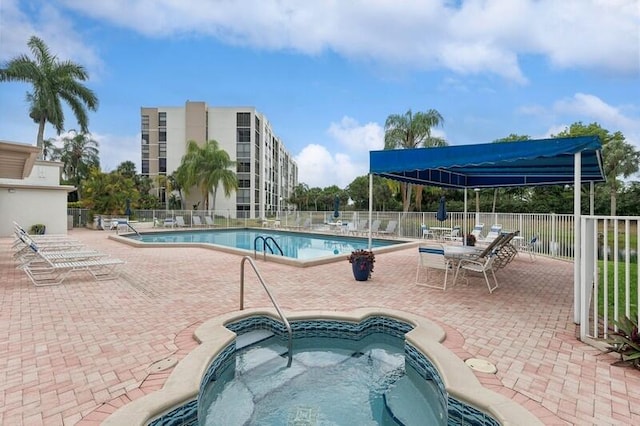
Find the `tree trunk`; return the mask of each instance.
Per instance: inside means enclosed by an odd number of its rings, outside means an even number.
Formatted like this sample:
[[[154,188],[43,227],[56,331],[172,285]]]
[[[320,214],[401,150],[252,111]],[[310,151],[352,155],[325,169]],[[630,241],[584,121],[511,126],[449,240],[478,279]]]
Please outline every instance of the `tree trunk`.
[[[410,205],[411,196],[412,188],[412,184],[406,182],[405,186],[406,190],[406,194],[404,190],[403,193],[403,210],[404,212],[408,212]]]
[[[614,216],[616,215],[617,205],[616,206],[617,202],[616,191],[614,190],[615,191],[611,191],[610,211],[610,215]]]
[[[495,188],[494,191],[493,204],[492,209],[492,213],[495,214],[496,208],[497,199],[498,193],[498,188]]]
[[[37,147],[40,149],[40,153],[38,155],[38,159],[44,159],[43,155],[44,155],[43,151],[44,139],[44,133],[46,121],[45,117],[41,117],[39,123],[37,138]]]

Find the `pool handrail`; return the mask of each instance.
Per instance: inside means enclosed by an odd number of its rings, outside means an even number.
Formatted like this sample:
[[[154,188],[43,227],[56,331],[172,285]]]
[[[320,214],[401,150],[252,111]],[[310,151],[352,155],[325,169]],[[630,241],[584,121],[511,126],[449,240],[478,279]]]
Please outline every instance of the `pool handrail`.
[[[262,276],[258,270],[256,264],[250,256],[243,256],[241,263],[240,290],[240,310],[244,310],[244,265],[247,260],[256,274],[257,277],[270,299],[285,327],[288,335],[288,360],[287,367],[291,367],[292,361],[292,330],[289,322],[283,313],[268,287]]]
[[[283,251],[277,242],[274,238],[270,236],[266,236],[258,235],[254,240],[254,258],[258,257],[257,256],[257,243],[261,238],[263,241],[263,259],[266,260],[266,248],[268,247],[272,254],[274,254],[273,248],[269,245],[268,241],[271,240],[279,250],[281,256],[285,256],[284,255]]]

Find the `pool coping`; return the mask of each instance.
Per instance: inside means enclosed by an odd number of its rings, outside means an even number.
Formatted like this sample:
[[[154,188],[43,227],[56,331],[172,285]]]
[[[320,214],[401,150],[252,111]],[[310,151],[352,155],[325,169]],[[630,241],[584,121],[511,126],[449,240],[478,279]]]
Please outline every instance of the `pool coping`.
[[[399,310],[370,307],[341,312],[321,310],[290,312],[284,313],[290,321],[313,320],[332,320],[358,323],[370,317],[381,316],[396,319],[411,324],[414,328],[405,335],[406,340],[422,353],[429,358],[438,371],[449,395],[460,401],[473,406],[491,415],[502,425],[543,425],[542,421],[525,408],[514,401],[489,389],[485,388],[467,365],[442,343],[446,338],[446,333],[439,325],[423,317]],[[145,425],[157,418],[197,398],[202,380],[210,363],[230,344],[235,340],[236,334],[225,327],[227,324],[254,316],[267,316],[279,322],[279,317],[274,309],[256,308],[226,313],[206,321],[194,331],[194,338],[201,344],[177,364],[161,389],[146,395],[119,408],[101,424],[108,426],[125,424],[136,425]]]
[[[250,257],[254,258],[254,251],[229,247],[210,243],[201,243],[197,242],[189,243],[150,243],[137,241],[127,237],[129,235],[136,235],[132,232],[124,234],[109,235],[109,239],[132,246],[139,248],[164,248],[168,247],[173,248],[202,248]],[[303,260],[299,260],[267,253],[259,252],[255,256],[272,262],[299,267],[309,267],[347,260],[348,254],[319,257],[314,259]],[[402,250],[408,248],[416,247],[420,244],[420,240],[374,238],[378,240],[383,240],[402,241],[395,244],[383,247],[375,247],[371,250],[376,254],[379,254]],[[263,228],[243,227],[231,227],[229,228],[179,229],[145,230],[138,233],[142,234],[165,233],[178,232],[204,232],[214,230],[252,230],[259,231]],[[327,233],[302,231],[283,229],[274,229],[277,231],[292,233],[311,234],[326,237],[332,235]],[[337,237],[347,237],[343,235],[334,235]],[[364,237],[357,237],[350,236],[354,238],[366,238]]]

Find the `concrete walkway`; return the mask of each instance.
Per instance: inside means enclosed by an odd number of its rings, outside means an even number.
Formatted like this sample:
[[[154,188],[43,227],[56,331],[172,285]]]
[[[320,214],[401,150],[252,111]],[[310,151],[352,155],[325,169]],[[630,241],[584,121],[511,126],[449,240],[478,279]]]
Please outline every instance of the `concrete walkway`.
[[[13,261],[10,238],[0,238],[0,425],[95,425],[123,404],[161,387],[171,370],[155,371],[151,364],[169,358],[180,359],[197,345],[190,333],[204,320],[239,308],[239,256],[198,248],[137,249],[107,239],[109,232],[74,229],[69,234],[89,246],[127,261],[120,279],[95,283],[87,273],[74,274],[61,286],[35,287]],[[443,291],[414,285],[418,251],[413,249],[377,255],[372,281],[355,282],[348,261],[302,269],[258,260],[258,266],[285,311],[315,309],[347,310],[366,306],[380,306],[409,311],[440,323],[448,333],[445,344],[463,359],[474,357],[485,358],[497,366],[497,375],[475,373],[485,386],[523,404],[546,424],[607,425],[640,425],[640,371],[609,365],[617,358],[612,354],[604,354],[576,339],[577,327],[572,321],[573,264],[539,257],[533,264],[526,255],[517,259],[497,274],[501,286],[491,295],[479,277]],[[245,307],[270,306],[268,298],[250,273],[246,281]]]

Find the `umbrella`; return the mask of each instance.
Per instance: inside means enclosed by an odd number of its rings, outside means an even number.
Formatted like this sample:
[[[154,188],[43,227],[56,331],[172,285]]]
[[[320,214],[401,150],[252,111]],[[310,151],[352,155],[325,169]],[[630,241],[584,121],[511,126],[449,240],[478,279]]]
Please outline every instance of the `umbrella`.
[[[446,201],[444,196],[443,195],[440,199],[438,209],[436,215],[436,219],[441,222],[442,222],[448,219],[448,214],[446,208]]]
[[[127,216],[131,216],[131,212],[130,205],[131,200],[130,199],[126,199],[126,203],[125,214]]]
[[[337,219],[340,215],[339,209],[340,205],[340,201],[338,196],[336,194],[334,202],[334,210],[333,217]]]

